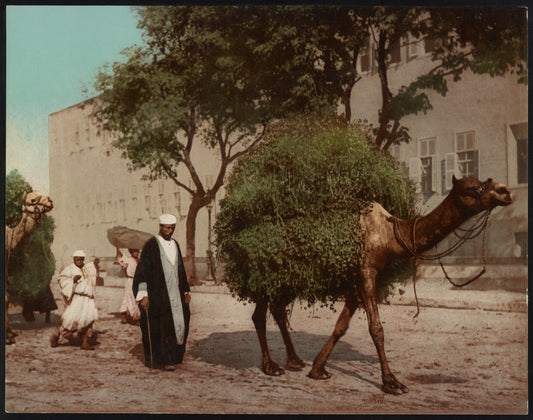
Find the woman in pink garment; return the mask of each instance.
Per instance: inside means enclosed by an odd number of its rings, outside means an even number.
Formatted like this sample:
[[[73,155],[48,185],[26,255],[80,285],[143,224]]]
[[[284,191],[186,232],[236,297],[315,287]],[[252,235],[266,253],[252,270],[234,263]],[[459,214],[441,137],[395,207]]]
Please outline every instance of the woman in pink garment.
[[[140,311],[134,297],[132,288],[134,275],[139,259],[139,249],[128,249],[131,256],[125,256],[122,254],[118,245],[118,239],[115,238],[116,246],[116,255],[114,263],[121,266],[125,270],[127,278],[123,297],[120,309],[120,313],[125,314],[124,319],[120,322],[125,323],[137,324],[140,318]]]

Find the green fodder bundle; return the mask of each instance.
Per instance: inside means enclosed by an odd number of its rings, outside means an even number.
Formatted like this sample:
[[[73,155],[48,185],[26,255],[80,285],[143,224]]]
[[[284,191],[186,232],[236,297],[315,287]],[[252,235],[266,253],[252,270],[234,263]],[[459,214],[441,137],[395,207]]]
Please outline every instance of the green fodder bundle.
[[[375,149],[358,127],[344,124],[335,119],[313,115],[306,117],[301,116],[282,123],[255,152],[241,160],[234,170],[215,227],[218,254],[225,266],[226,281],[231,291],[241,299],[254,302],[265,297],[270,302],[296,298],[309,303],[331,304],[355,287],[354,280],[362,259],[363,239],[359,218],[372,201],[377,201],[394,216],[405,218],[413,214],[414,196],[412,185],[394,160]],[[386,298],[392,282],[405,278],[405,264],[394,263],[384,276],[379,276],[378,295]]]
[[[32,234],[25,237],[10,255],[8,265],[8,290],[10,297],[10,303],[20,305],[35,300],[48,286],[54,274],[55,268],[55,260],[50,248],[50,245],[53,240],[54,221],[52,217],[44,215],[37,228]]]

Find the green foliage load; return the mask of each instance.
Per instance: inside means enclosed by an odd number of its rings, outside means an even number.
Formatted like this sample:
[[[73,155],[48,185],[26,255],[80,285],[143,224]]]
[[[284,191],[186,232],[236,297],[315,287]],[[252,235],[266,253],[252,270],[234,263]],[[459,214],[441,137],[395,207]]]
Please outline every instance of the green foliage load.
[[[55,270],[55,260],[51,251],[50,245],[53,239],[54,221],[50,216],[44,215],[36,229],[30,235],[26,236],[10,254],[7,267],[7,273],[8,277],[6,282],[11,304],[22,304],[33,301],[48,287]],[[16,226],[22,217],[22,200],[25,193],[33,191],[31,187],[17,170],[13,170],[6,177],[6,225],[10,227]]]
[[[22,201],[24,194],[32,191],[31,187],[17,169],[13,169],[6,177],[5,202],[5,222],[7,227],[13,227],[17,225],[22,216]]]
[[[53,276],[55,269],[55,260],[50,248],[50,244],[53,239],[54,222],[52,217],[44,215],[36,230],[30,235],[25,237],[10,256],[9,267],[9,283],[10,303],[17,304],[22,304],[36,300],[43,291],[47,288]]]
[[[414,205],[414,197],[412,185],[394,160],[375,149],[359,127],[345,124],[334,118],[312,115],[296,117],[279,125],[262,145],[237,165],[232,175],[226,196],[222,201],[215,229],[218,252],[225,265],[226,280],[230,290],[242,300],[254,302],[263,299],[273,302],[298,298],[311,304],[318,302],[324,304],[333,303],[355,287],[354,277],[362,260],[363,238],[359,218],[372,201],[380,202],[391,214],[400,217],[411,216]],[[385,297],[392,281],[399,280],[388,275],[378,286],[381,297]],[[402,271],[400,266],[395,266],[395,271]]]

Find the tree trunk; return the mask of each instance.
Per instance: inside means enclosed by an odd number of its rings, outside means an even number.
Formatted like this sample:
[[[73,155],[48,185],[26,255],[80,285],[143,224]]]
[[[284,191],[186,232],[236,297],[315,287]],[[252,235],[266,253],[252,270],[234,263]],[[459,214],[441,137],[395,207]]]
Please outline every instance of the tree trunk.
[[[184,261],[186,271],[189,284],[192,285],[196,285],[201,284],[196,274],[195,255],[195,244],[196,222],[197,215],[203,204],[202,196],[194,195],[188,211],[186,222],[186,254]]]

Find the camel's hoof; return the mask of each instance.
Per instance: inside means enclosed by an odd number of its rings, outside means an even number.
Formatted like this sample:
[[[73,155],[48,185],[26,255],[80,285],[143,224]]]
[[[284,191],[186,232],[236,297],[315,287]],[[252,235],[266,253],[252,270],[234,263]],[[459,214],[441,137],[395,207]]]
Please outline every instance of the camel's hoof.
[[[59,337],[52,335],[50,338],[50,344],[52,348],[58,347],[58,345]]]
[[[288,361],[285,367],[289,370],[294,371],[300,371],[307,365],[300,359],[294,359],[296,360]]]
[[[391,394],[400,395],[406,393],[408,393],[408,388],[404,385],[399,382],[397,382],[393,383],[383,384],[381,388],[383,392]]]
[[[93,346],[88,345],[86,346],[81,346],[81,349],[84,350],[95,350],[95,347]]]
[[[272,362],[268,362],[262,366],[262,370],[266,375],[275,376],[279,376],[283,374],[284,374],[284,369],[277,365],[276,363]]]
[[[313,368],[308,374],[307,376],[313,379],[324,380],[331,378],[331,374],[323,368],[317,369]]]

